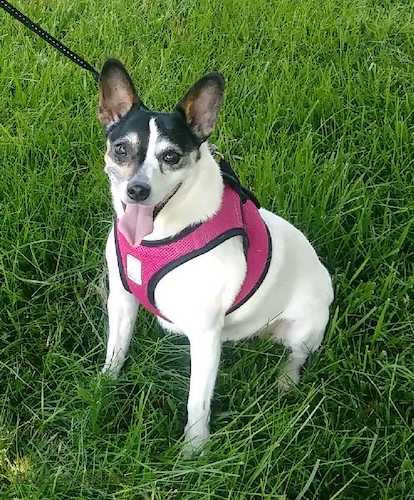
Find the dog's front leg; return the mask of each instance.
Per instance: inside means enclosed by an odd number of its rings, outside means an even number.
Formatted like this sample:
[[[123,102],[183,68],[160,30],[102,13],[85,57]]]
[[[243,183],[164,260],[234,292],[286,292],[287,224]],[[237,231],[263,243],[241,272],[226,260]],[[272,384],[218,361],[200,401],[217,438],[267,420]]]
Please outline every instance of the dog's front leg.
[[[188,411],[188,418],[185,430],[185,446],[184,451],[187,456],[191,455],[195,451],[201,448],[209,436],[209,428],[210,406],[216,380],[220,357],[221,349],[221,329],[202,330],[189,336],[190,343],[191,363],[191,371],[190,386],[187,409]]]
[[[111,290],[109,295],[107,304],[109,324],[109,330],[105,363],[102,372],[107,373],[113,376],[117,376],[125,361],[128,351],[138,310],[138,304],[133,296],[124,290]]]
[[[109,285],[109,294],[107,303],[109,326],[109,330],[105,363],[102,372],[107,373],[113,376],[117,376],[125,361],[133,331],[138,309],[138,303],[133,295],[126,291],[123,286],[119,273],[116,254],[113,231],[112,230],[107,240],[106,253],[106,258],[108,267]]]

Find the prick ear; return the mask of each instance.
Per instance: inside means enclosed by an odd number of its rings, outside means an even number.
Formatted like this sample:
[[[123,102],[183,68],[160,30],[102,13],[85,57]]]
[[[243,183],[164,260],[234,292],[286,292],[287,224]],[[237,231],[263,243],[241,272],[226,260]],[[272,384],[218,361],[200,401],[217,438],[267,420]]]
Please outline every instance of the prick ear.
[[[139,103],[139,99],[137,95],[132,81],[128,73],[120,61],[113,59],[108,59],[105,63],[101,72],[100,85],[100,94],[98,112],[98,117],[101,123],[106,127],[118,121],[131,109],[133,105]]]
[[[177,104],[176,109],[183,114],[189,127],[198,138],[205,141],[212,132],[215,126],[220,108],[223,100],[225,82],[223,77],[220,73],[214,72],[208,74],[203,77],[193,85],[182,100]]]

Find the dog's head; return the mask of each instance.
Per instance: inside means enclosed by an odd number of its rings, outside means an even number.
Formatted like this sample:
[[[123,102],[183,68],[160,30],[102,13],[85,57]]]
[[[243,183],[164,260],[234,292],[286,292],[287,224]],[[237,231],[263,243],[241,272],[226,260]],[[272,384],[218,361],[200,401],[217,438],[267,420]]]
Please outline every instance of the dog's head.
[[[189,168],[194,167],[200,156],[199,149],[213,131],[223,98],[224,88],[224,78],[218,73],[209,73],[195,83],[171,113],[162,113],[150,111],[142,104],[131,79],[124,67],[119,61],[111,59],[105,63],[101,74],[98,118],[107,130],[107,148],[105,158],[105,169],[122,202],[126,204],[139,204],[153,207],[162,204],[184,181]]]

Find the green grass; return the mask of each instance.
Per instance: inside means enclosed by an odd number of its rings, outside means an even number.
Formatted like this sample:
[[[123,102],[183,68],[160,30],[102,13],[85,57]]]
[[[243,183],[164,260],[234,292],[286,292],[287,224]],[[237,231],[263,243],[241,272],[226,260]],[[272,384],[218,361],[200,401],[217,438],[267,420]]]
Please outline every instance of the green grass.
[[[59,498],[248,499],[256,498],[351,499],[414,499],[414,395],[413,308],[409,297],[413,284],[414,58],[414,4],[409,0],[344,0],[154,1],[17,1],[17,5],[75,50],[100,66],[109,55],[121,58],[131,70],[144,103],[160,110],[170,110],[193,81],[212,68],[223,72],[228,83],[225,104],[214,140],[247,184],[256,191],[264,205],[292,221],[309,237],[334,278],[336,297],[322,350],[308,363],[300,386],[287,395],[277,394],[277,380],[283,351],[265,341],[225,345],[213,407],[211,441],[204,455],[186,462],[180,454],[189,369],[187,341],[164,335],[151,317],[143,313],[138,323],[130,357],[118,382],[101,379],[98,372],[104,360],[106,317],[101,292],[104,244],[112,216],[107,184],[102,167],[104,138],[95,116],[96,88],[92,78],[0,12],[0,282],[0,498]]]

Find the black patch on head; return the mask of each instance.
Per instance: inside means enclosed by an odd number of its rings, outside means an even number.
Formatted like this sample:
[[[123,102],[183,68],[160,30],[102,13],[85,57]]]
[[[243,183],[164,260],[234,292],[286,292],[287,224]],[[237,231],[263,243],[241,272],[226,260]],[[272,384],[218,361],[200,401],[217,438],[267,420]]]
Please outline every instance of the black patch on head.
[[[187,125],[181,113],[177,112],[170,113],[155,113],[156,122],[160,135],[168,140],[173,144],[177,145],[184,154],[189,153],[199,148],[202,142],[193,134]]]

